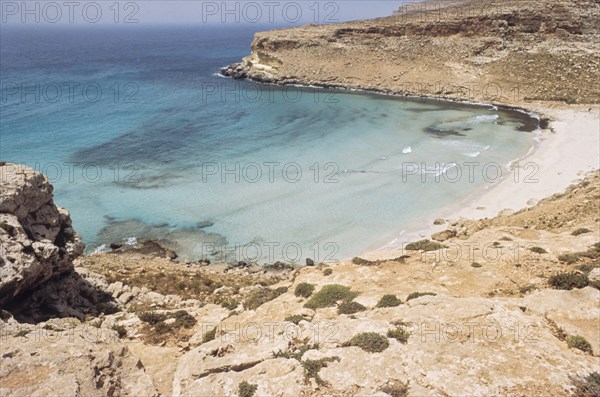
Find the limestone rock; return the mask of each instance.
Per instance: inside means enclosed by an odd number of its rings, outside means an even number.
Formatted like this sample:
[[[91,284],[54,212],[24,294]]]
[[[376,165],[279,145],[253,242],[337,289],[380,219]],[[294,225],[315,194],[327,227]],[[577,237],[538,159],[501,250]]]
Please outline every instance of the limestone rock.
[[[588,277],[590,285],[591,285],[599,289],[600,289],[600,268],[594,268],[590,273]]]
[[[94,327],[65,319],[58,326],[44,327],[13,323],[4,325],[3,332],[11,332],[4,337],[0,350],[2,361],[0,368],[0,393],[5,397],[36,396],[133,396],[158,396],[151,379],[140,362],[118,338],[114,331]],[[19,332],[26,335],[16,337],[11,334]]]
[[[38,286],[53,277],[73,270],[72,260],[82,254],[84,246],[72,227],[69,213],[55,205],[52,199],[52,187],[46,177],[30,168],[14,164],[7,164],[0,167],[0,184],[2,188],[0,198],[0,304],[4,304],[26,291]]]
[[[434,240],[442,242],[456,236],[457,232],[453,229],[448,229],[446,230],[432,234],[431,238]]]

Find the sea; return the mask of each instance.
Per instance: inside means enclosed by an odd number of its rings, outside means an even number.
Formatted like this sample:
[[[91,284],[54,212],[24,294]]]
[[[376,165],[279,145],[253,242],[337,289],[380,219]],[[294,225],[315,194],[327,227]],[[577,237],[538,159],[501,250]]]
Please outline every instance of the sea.
[[[349,258],[387,245],[414,223],[429,224],[442,210],[462,202],[512,176],[511,164],[526,155],[537,142],[531,116],[511,110],[419,98],[394,97],[370,93],[303,87],[280,87],[220,77],[220,69],[249,55],[252,37],[262,26],[152,26],[129,28],[107,26],[103,27],[47,27],[2,29],[0,53],[0,160],[28,165],[46,174],[54,186],[54,202],[70,211],[74,227],[85,243],[88,253],[108,250],[110,243],[138,244],[142,239],[157,239],[177,250],[180,260],[241,261],[264,263],[280,261],[304,264],[306,257],[324,263]]]

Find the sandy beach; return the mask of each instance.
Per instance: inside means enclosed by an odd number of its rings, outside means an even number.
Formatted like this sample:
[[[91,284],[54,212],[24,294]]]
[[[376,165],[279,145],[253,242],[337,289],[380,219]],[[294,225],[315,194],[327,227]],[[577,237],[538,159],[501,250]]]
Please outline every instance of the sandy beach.
[[[567,187],[600,168],[600,106],[538,105],[534,104],[528,107],[531,112],[541,117],[546,117],[552,120],[548,128],[540,133],[538,142],[525,157],[514,160],[510,174],[504,175],[499,182],[485,186],[467,198],[433,213],[428,220],[422,219],[399,232],[398,236],[364,253],[363,256],[372,259],[391,258],[403,254],[402,246],[417,239],[430,238],[431,234],[445,230],[448,224],[434,225],[433,221],[439,218],[452,221],[463,219],[477,220],[515,212],[535,205],[542,199],[563,191]]]

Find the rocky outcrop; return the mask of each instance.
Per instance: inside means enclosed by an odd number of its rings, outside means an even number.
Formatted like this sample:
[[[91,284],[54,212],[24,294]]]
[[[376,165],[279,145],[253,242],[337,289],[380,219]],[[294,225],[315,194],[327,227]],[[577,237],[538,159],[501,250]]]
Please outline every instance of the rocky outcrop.
[[[73,229],[68,211],[56,206],[53,201],[53,188],[45,176],[27,167],[14,164],[6,164],[0,167],[0,184],[2,188],[0,199],[0,306],[7,303],[24,292],[39,286],[53,277],[73,270],[73,260],[82,254],[84,246]]]

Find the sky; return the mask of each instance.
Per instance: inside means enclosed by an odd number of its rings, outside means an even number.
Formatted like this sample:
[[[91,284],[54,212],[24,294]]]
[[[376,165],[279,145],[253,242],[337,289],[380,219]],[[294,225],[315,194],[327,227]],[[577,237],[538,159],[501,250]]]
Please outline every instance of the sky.
[[[384,16],[388,16],[400,7],[408,3],[414,3],[420,0],[345,0],[339,1],[317,0],[298,0],[294,1],[282,0],[244,0],[240,1],[224,0],[211,1],[191,0],[135,0],[131,1],[101,0],[86,1],[72,0],[0,0],[0,19],[3,26],[56,25],[80,25],[84,24],[99,25],[111,24],[126,25],[141,24],[145,25],[166,24],[193,24],[197,25],[222,24],[295,25],[311,23],[330,23]]]

